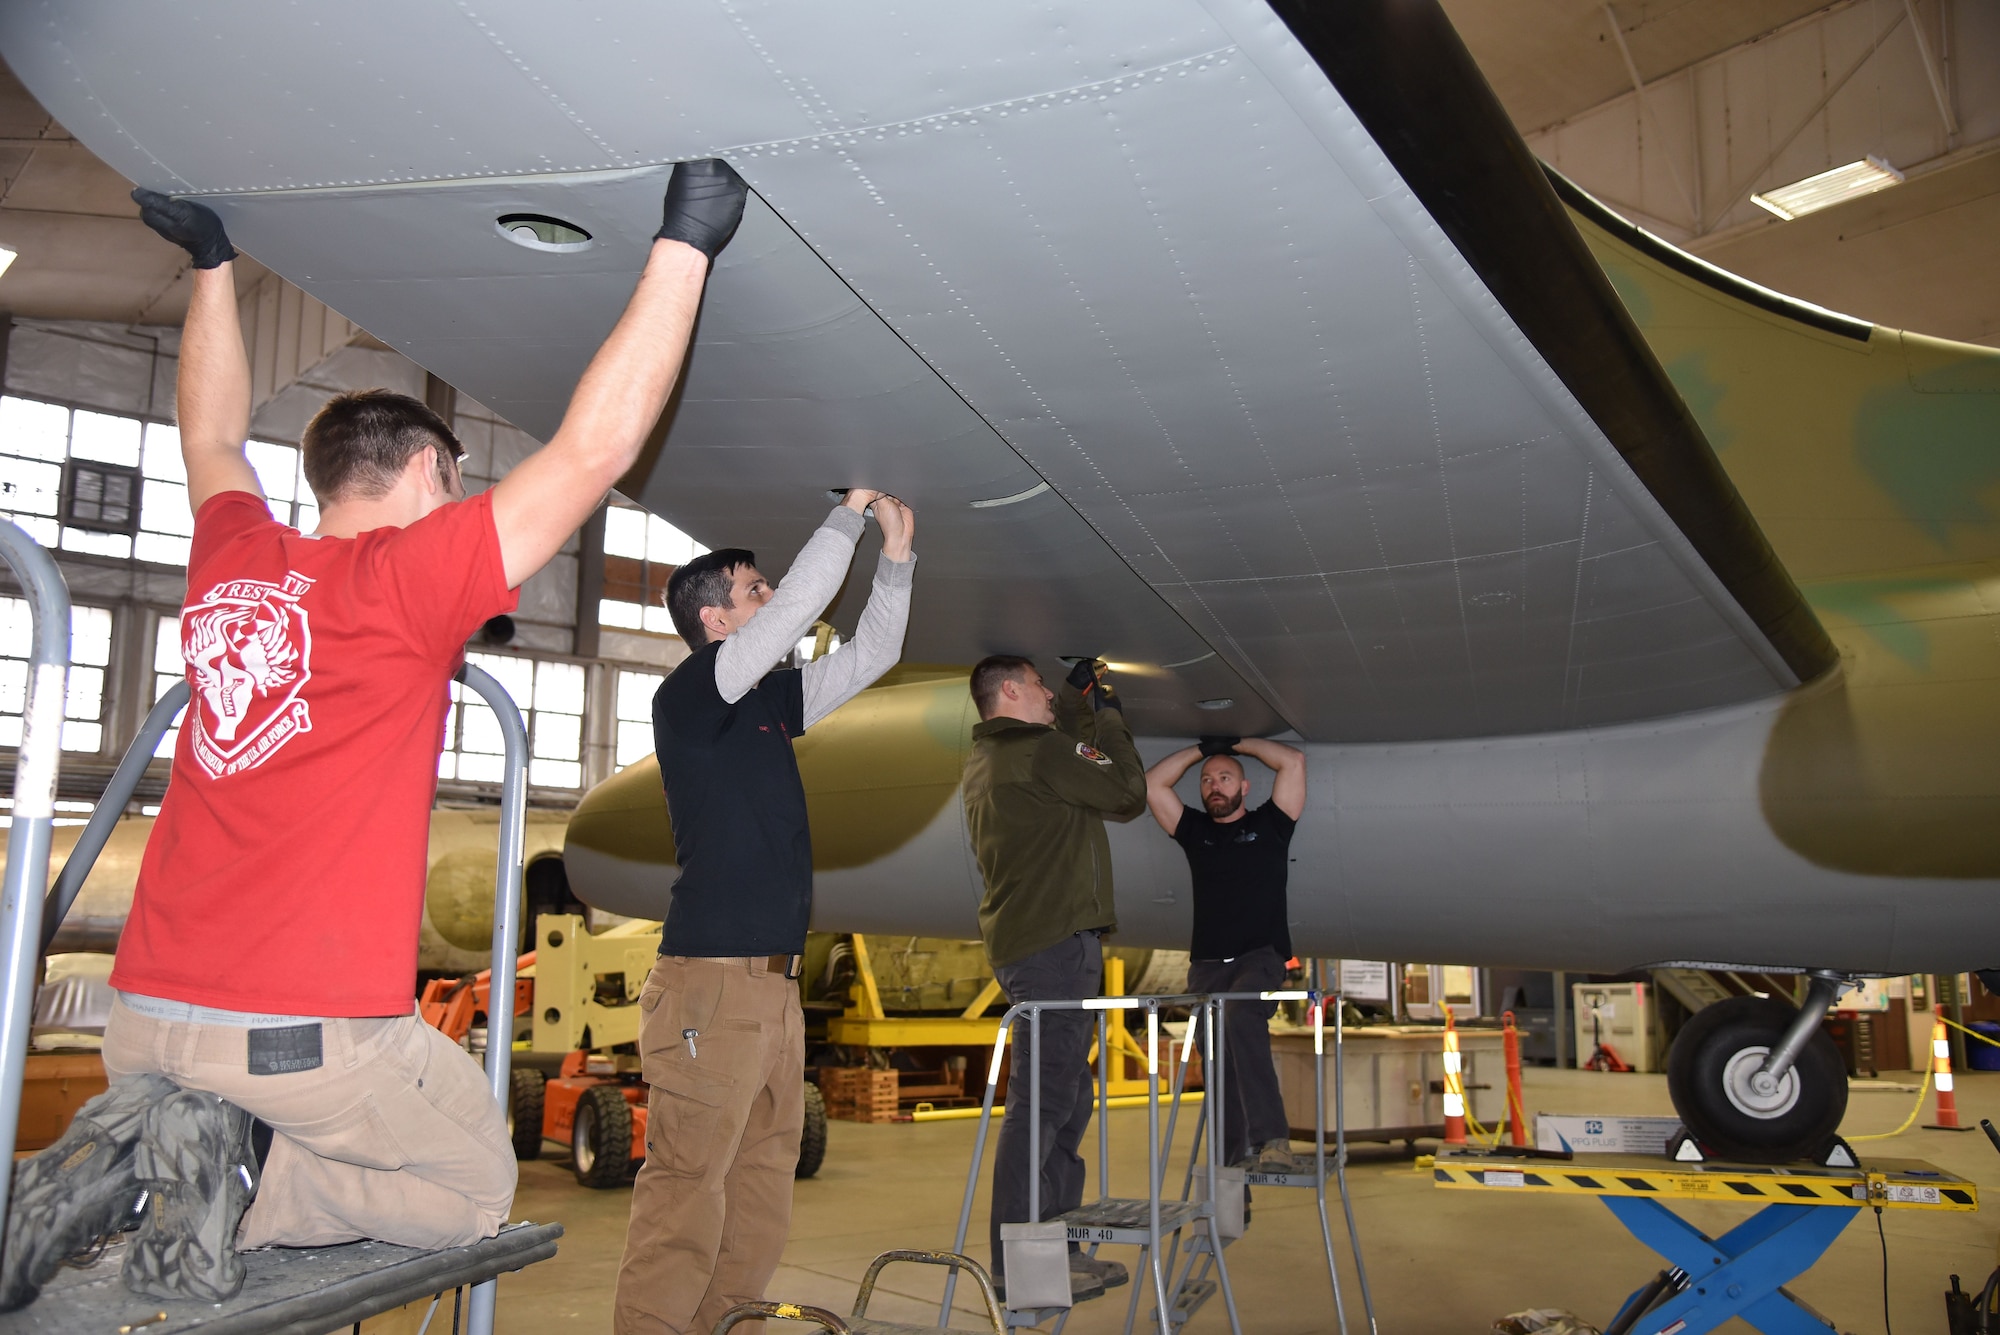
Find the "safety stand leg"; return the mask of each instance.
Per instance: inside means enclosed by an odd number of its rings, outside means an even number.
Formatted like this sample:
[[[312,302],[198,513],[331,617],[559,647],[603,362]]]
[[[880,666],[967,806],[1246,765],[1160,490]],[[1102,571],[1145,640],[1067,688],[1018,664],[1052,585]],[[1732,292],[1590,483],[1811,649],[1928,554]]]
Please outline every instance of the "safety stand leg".
[[[1685,1286],[1676,1295],[1631,1323],[1631,1335],[1701,1335],[1737,1316],[1766,1335],[1826,1335],[1832,1327],[1781,1288],[1811,1267],[1859,1212],[1859,1207],[1772,1204],[1718,1239],[1712,1240],[1656,1200],[1642,1197],[1606,1196],[1599,1198],[1637,1239],[1685,1273]]]

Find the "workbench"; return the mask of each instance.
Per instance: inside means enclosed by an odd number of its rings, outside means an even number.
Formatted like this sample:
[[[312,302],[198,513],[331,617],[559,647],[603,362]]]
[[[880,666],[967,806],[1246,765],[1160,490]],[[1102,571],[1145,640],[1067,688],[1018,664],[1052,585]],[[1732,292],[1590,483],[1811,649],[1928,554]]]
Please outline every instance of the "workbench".
[[[1437,1155],[1432,1172],[1437,1187],[1495,1192],[1597,1196],[1633,1235],[1668,1261],[1670,1268],[1631,1295],[1605,1335],[1702,1335],[1736,1316],[1768,1335],[1824,1335],[1834,1327],[1781,1286],[1810,1268],[1863,1208],[1971,1211],[1978,1209],[1976,1184],[1920,1161],[1880,1159],[1851,1168],[1677,1161],[1649,1155],[1584,1155],[1571,1158],[1523,1157],[1501,1150],[1463,1149]],[[1762,1206],[1750,1219],[1712,1240],[1661,1203],[1669,1199],[1743,1202]]]

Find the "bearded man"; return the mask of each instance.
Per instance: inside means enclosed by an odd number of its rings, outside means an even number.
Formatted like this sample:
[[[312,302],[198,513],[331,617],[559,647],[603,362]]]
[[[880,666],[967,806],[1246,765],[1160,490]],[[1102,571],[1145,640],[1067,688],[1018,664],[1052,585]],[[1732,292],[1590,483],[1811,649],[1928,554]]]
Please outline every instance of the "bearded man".
[[[1281,988],[1292,953],[1286,897],[1289,843],[1306,801],[1306,757],[1300,750],[1264,739],[1207,738],[1160,761],[1147,772],[1147,799],[1154,818],[1187,855],[1193,883],[1193,917],[1188,988],[1195,993],[1262,992]],[[1226,1106],[1222,1114],[1226,1163],[1253,1166],[1264,1173],[1292,1170],[1288,1124],[1271,1055],[1268,1023],[1277,1006],[1273,1002],[1237,1001],[1226,1006]],[[1245,807],[1249,788],[1239,754],[1254,757],[1275,772],[1271,799],[1253,809]],[[1173,787],[1198,759],[1203,811],[1184,805]]]

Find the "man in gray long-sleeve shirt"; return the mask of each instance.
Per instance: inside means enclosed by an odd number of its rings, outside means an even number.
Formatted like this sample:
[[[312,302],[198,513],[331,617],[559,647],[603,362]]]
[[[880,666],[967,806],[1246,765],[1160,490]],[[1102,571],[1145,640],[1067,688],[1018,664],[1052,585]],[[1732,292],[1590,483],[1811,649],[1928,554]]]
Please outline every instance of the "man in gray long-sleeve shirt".
[[[856,489],[828,515],[774,590],[742,549],[714,551],[679,568],[668,582],[667,609],[692,652],[663,683],[654,700],[655,738],[681,872],[665,918],[661,954],[641,993],[640,1053],[649,1095],[647,1155],[636,1186],[613,1316],[617,1334],[709,1332],[732,1304],[761,1297],[785,1245],[803,1117],[803,1025],[796,979],[811,910],[812,866],[805,796],[791,745],[798,735],[883,675],[900,658],[914,568],[912,511],[891,496]],[[797,670],[775,670],[839,591],[870,504],[883,530],[883,552],[853,641]]]

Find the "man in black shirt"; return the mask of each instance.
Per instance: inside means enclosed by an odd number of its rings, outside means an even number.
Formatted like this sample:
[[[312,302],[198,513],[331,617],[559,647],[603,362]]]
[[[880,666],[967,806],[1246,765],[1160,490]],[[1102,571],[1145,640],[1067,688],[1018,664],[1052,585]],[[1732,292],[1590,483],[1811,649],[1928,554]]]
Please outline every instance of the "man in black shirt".
[[[1162,759],[1147,772],[1148,805],[1161,827],[1181,845],[1191,868],[1194,907],[1188,987],[1198,993],[1269,991],[1281,988],[1291,954],[1286,896],[1289,844],[1306,799],[1306,757],[1297,749],[1264,739],[1208,739]],[[1284,1172],[1291,1169],[1289,1131],[1271,1055],[1268,1025],[1276,1003],[1237,1001],[1226,1005],[1226,1108],[1222,1117],[1226,1163],[1254,1162],[1261,1171]],[[1275,772],[1272,799],[1253,810],[1246,809],[1247,781],[1238,753],[1258,759]],[[1185,806],[1174,791],[1175,783],[1199,759],[1202,811]]]
[[[614,1307],[616,1335],[679,1335],[710,1331],[730,1305],[760,1298],[785,1246],[803,1119],[803,1023],[796,979],[811,907],[812,863],[805,796],[792,748],[799,734],[881,676],[900,658],[913,574],[913,514],[893,497],[856,489],[828,515],[775,589],[757,570],[751,552],[719,549],[679,567],[668,582],[667,609],[691,652],[658,689],[654,702],[655,739],[680,870],[664,919],[661,954],[641,992],[640,1055],[650,1097],[646,1158],[637,1181]],[[796,671],[777,669],[839,590],[871,504],[883,531],[883,550],[854,639]]]

